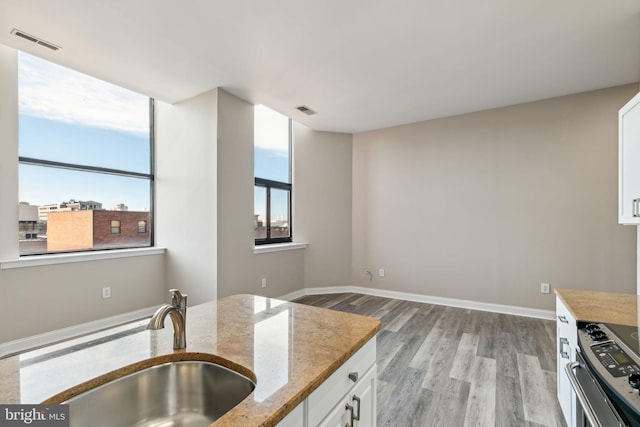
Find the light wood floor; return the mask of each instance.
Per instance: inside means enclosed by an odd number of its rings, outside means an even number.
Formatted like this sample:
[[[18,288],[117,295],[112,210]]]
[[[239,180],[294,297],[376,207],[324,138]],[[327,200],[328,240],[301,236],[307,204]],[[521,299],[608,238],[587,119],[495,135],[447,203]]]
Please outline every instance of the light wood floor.
[[[378,370],[377,425],[398,427],[459,426],[565,426],[556,398],[555,322],[543,320],[348,293],[302,297],[294,302],[376,317],[382,321],[382,328],[377,337],[377,364]]]

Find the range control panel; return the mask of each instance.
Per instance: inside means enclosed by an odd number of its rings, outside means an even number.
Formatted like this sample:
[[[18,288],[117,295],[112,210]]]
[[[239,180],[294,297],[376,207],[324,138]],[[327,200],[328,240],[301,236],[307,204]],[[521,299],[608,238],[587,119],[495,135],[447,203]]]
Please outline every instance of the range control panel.
[[[614,377],[628,376],[636,373],[640,373],[640,367],[614,342],[605,342],[605,343],[594,345],[591,348],[604,368]]]
[[[578,329],[578,340],[581,353],[590,371],[595,377],[609,398],[622,410],[627,418],[635,420],[630,425],[640,427],[640,393],[640,357],[606,325],[601,323],[596,324],[592,323]]]

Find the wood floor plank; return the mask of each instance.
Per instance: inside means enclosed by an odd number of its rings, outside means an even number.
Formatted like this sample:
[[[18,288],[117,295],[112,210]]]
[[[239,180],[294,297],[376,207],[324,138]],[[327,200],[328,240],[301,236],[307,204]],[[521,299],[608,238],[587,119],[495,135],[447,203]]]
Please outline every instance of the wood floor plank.
[[[383,328],[390,331],[398,332],[407,322],[419,309],[414,307],[409,307],[401,313],[392,321]]]
[[[433,426],[461,426],[464,424],[465,412],[462,408],[466,408],[470,389],[470,383],[465,381],[461,381],[453,379],[449,379],[441,392],[441,396],[437,410],[432,423]]]
[[[449,338],[442,336],[438,342],[438,345],[428,363],[426,369],[426,374],[422,384],[422,388],[437,391],[446,384],[449,379],[449,374],[453,361],[452,354],[454,353],[457,346],[457,342]]]
[[[502,374],[497,366],[496,383],[496,427],[509,427],[520,426],[525,424],[520,385],[517,377],[513,377]]]
[[[500,331],[497,338],[496,347],[501,350],[496,354],[497,370],[500,374],[516,379],[518,379],[519,376],[517,360],[517,352],[514,343],[513,333]]]
[[[378,426],[421,427],[456,427],[464,425],[519,427],[566,427],[555,396],[555,322],[551,321],[500,314],[351,293],[307,296],[300,298],[296,302],[376,317],[382,321],[382,328],[377,337],[378,384],[377,393]]]
[[[555,396],[548,389],[547,382],[537,357],[525,354],[519,354],[517,355],[524,414],[525,420],[545,425],[556,425],[554,413],[549,408],[553,407],[554,403],[551,399]]]
[[[394,391],[384,404],[384,411],[379,413],[378,425],[383,426],[392,426],[413,425],[410,416],[411,414],[415,420],[415,413],[424,412],[426,407],[434,403],[430,401],[421,401],[417,399],[420,389],[420,385],[424,376],[424,372],[418,369],[406,368],[401,376],[392,379],[396,386]]]
[[[476,367],[474,366],[477,356],[478,345],[480,337],[477,335],[463,333],[454,356],[452,366],[448,377],[455,379],[465,381],[471,381],[471,378]]]
[[[443,331],[438,328],[432,328],[428,335],[424,340],[412,359],[409,366],[418,369],[423,369],[427,367],[433,353],[437,350],[440,341],[443,336]]]
[[[477,357],[475,364],[476,368],[473,373],[465,415],[464,426],[491,426],[495,425],[495,418],[496,414],[495,410],[496,400],[496,360],[482,357]]]

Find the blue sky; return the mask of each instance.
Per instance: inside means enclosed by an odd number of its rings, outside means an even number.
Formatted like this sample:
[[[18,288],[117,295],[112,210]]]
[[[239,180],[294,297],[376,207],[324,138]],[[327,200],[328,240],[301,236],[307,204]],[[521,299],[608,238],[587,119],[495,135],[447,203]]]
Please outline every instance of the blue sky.
[[[104,167],[144,173],[149,172],[149,114],[147,97],[21,52],[19,58],[19,156],[84,165]],[[110,209],[117,203],[124,203],[131,210],[148,210],[150,206],[149,188],[146,180],[28,165],[19,165],[19,196],[21,201],[36,205],[59,203],[70,199],[95,201],[103,204],[103,208]],[[255,152],[254,167],[256,176],[273,180],[289,182],[288,118],[263,106],[257,106],[255,120]],[[273,217],[286,217],[286,199],[275,193],[272,197]],[[265,215],[265,201],[256,196],[254,213]]]
[[[137,172],[149,172],[149,121],[148,98],[124,89],[20,52],[19,61],[19,156],[92,166],[105,167]],[[103,208],[110,209],[117,203],[124,203],[131,210],[150,210],[149,184],[146,180],[28,165],[19,165],[19,200],[35,205],[58,203],[71,199],[96,201],[103,204]]]

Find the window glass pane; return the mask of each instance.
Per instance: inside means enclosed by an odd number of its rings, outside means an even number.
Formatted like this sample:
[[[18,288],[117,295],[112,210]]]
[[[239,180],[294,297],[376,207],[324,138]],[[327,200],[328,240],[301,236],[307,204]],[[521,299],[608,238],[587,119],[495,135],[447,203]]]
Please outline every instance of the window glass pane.
[[[150,173],[150,147],[149,98],[119,87],[21,52],[19,58],[19,156],[52,161],[146,173]]]
[[[111,220],[111,234],[120,234],[121,232],[121,222],[118,220]]]
[[[255,239],[264,239],[267,237],[266,222],[266,187],[254,186],[254,225]]]
[[[150,180],[142,179],[21,164],[19,168],[19,192],[21,202],[19,212],[19,246],[21,255],[72,250],[90,250],[120,247],[137,247],[150,245],[150,233],[138,233],[138,221],[150,221]],[[121,221],[120,235],[111,235],[111,223],[115,220]],[[37,238],[26,239],[27,234],[36,234]]]
[[[266,107],[259,105],[255,106],[254,127],[254,176],[260,178],[289,183],[291,182],[290,175],[290,154],[289,131],[289,118]]]
[[[271,239],[289,237],[289,191],[271,188]]]

